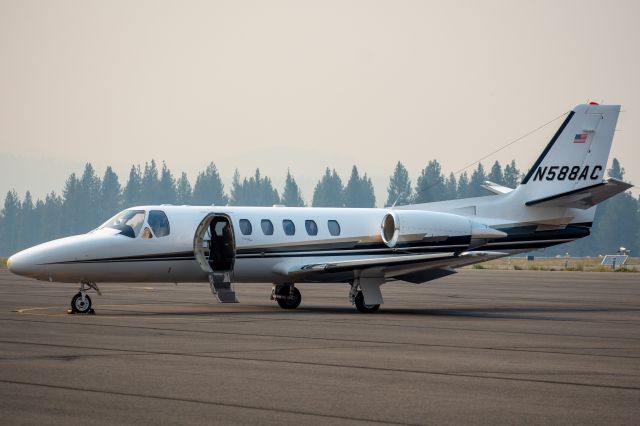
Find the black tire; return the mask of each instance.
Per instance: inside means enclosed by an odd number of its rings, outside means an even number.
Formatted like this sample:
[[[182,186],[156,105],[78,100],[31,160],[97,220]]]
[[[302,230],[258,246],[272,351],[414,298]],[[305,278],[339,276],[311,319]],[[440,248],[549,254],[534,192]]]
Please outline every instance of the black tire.
[[[276,300],[279,306],[283,309],[296,309],[300,305],[301,301],[301,294],[299,290],[294,287],[293,291],[293,295],[290,295],[290,290],[289,286],[280,286],[275,293],[279,296],[286,296],[281,298],[277,298]]]
[[[356,296],[355,299],[355,305],[357,309],[360,313],[373,313],[379,310],[380,306],[379,304],[371,305],[366,305],[364,302],[364,297],[362,291],[359,291]]]
[[[83,302],[81,293],[79,291],[72,299],[71,304],[71,308],[74,313],[80,313],[82,314],[91,312],[91,300],[89,296],[85,294],[85,301]]]

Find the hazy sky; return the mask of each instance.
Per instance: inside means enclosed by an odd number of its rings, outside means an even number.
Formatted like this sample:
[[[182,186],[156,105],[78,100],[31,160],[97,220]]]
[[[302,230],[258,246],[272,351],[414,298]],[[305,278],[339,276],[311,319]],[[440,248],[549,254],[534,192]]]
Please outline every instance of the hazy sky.
[[[438,158],[446,172],[457,170],[572,108],[576,104],[592,100],[623,105],[612,154],[620,159],[631,182],[640,185],[640,24],[640,1],[470,1],[466,2],[390,1],[69,1],[0,1],[0,198],[13,187],[22,195],[29,188],[38,197],[53,189],[59,193],[69,172],[81,172],[85,162],[92,162],[101,176],[106,165],[113,165],[123,185],[131,164],[165,160],[176,175],[185,170],[193,181],[197,172],[214,160],[228,187],[235,168],[244,176],[259,168],[281,188],[288,166],[301,186],[306,200],[311,201],[313,187],[327,166],[335,167],[346,181],[353,163],[373,178],[380,206],[385,201],[388,177],[398,159],[408,167],[413,183],[429,159]],[[528,169],[561,122],[557,121],[484,162],[515,159],[521,168]]]

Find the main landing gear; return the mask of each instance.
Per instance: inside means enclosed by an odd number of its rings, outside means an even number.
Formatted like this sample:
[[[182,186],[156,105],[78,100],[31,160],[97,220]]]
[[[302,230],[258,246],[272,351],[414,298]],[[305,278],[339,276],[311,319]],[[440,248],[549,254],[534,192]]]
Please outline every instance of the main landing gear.
[[[281,308],[290,310],[295,309],[300,305],[301,301],[301,293],[295,286],[293,282],[288,284],[273,284],[272,291],[270,299],[275,300]]]
[[[356,309],[361,313],[373,313],[379,310],[381,304],[373,304],[369,305],[365,303],[364,294],[363,294],[359,280],[351,283],[351,288],[349,292],[349,299],[351,303],[355,305]]]
[[[97,284],[89,282],[82,282],[78,293],[74,295],[71,301],[71,309],[67,311],[70,314],[95,314],[95,312],[91,306],[92,304],[91,299],[86,293],[89,289],[93,289],[101,296],[101,292],[98,287]]]

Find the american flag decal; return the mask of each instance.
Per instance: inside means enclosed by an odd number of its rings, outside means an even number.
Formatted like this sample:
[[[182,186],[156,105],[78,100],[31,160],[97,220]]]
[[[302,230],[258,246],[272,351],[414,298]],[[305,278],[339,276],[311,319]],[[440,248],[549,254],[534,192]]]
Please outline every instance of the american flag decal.
[[[582,133],[580,134],[576,134],[574,139],[573,142],[574,143],[586,143],[587,137],[588,137],[588,133]]]

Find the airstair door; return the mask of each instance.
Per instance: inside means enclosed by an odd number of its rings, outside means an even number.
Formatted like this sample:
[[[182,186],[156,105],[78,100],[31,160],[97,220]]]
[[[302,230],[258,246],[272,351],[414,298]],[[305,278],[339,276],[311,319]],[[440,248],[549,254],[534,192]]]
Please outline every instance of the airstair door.
[[[224,214],[212,213],[204,218],[196,230],[194,238],[194,252],[196,259],[204,271],[208,273],[211,290],[220,303],[238,303],[232,286],[233,270],[235,259],[235,243],[233,226],[230,217]]]

